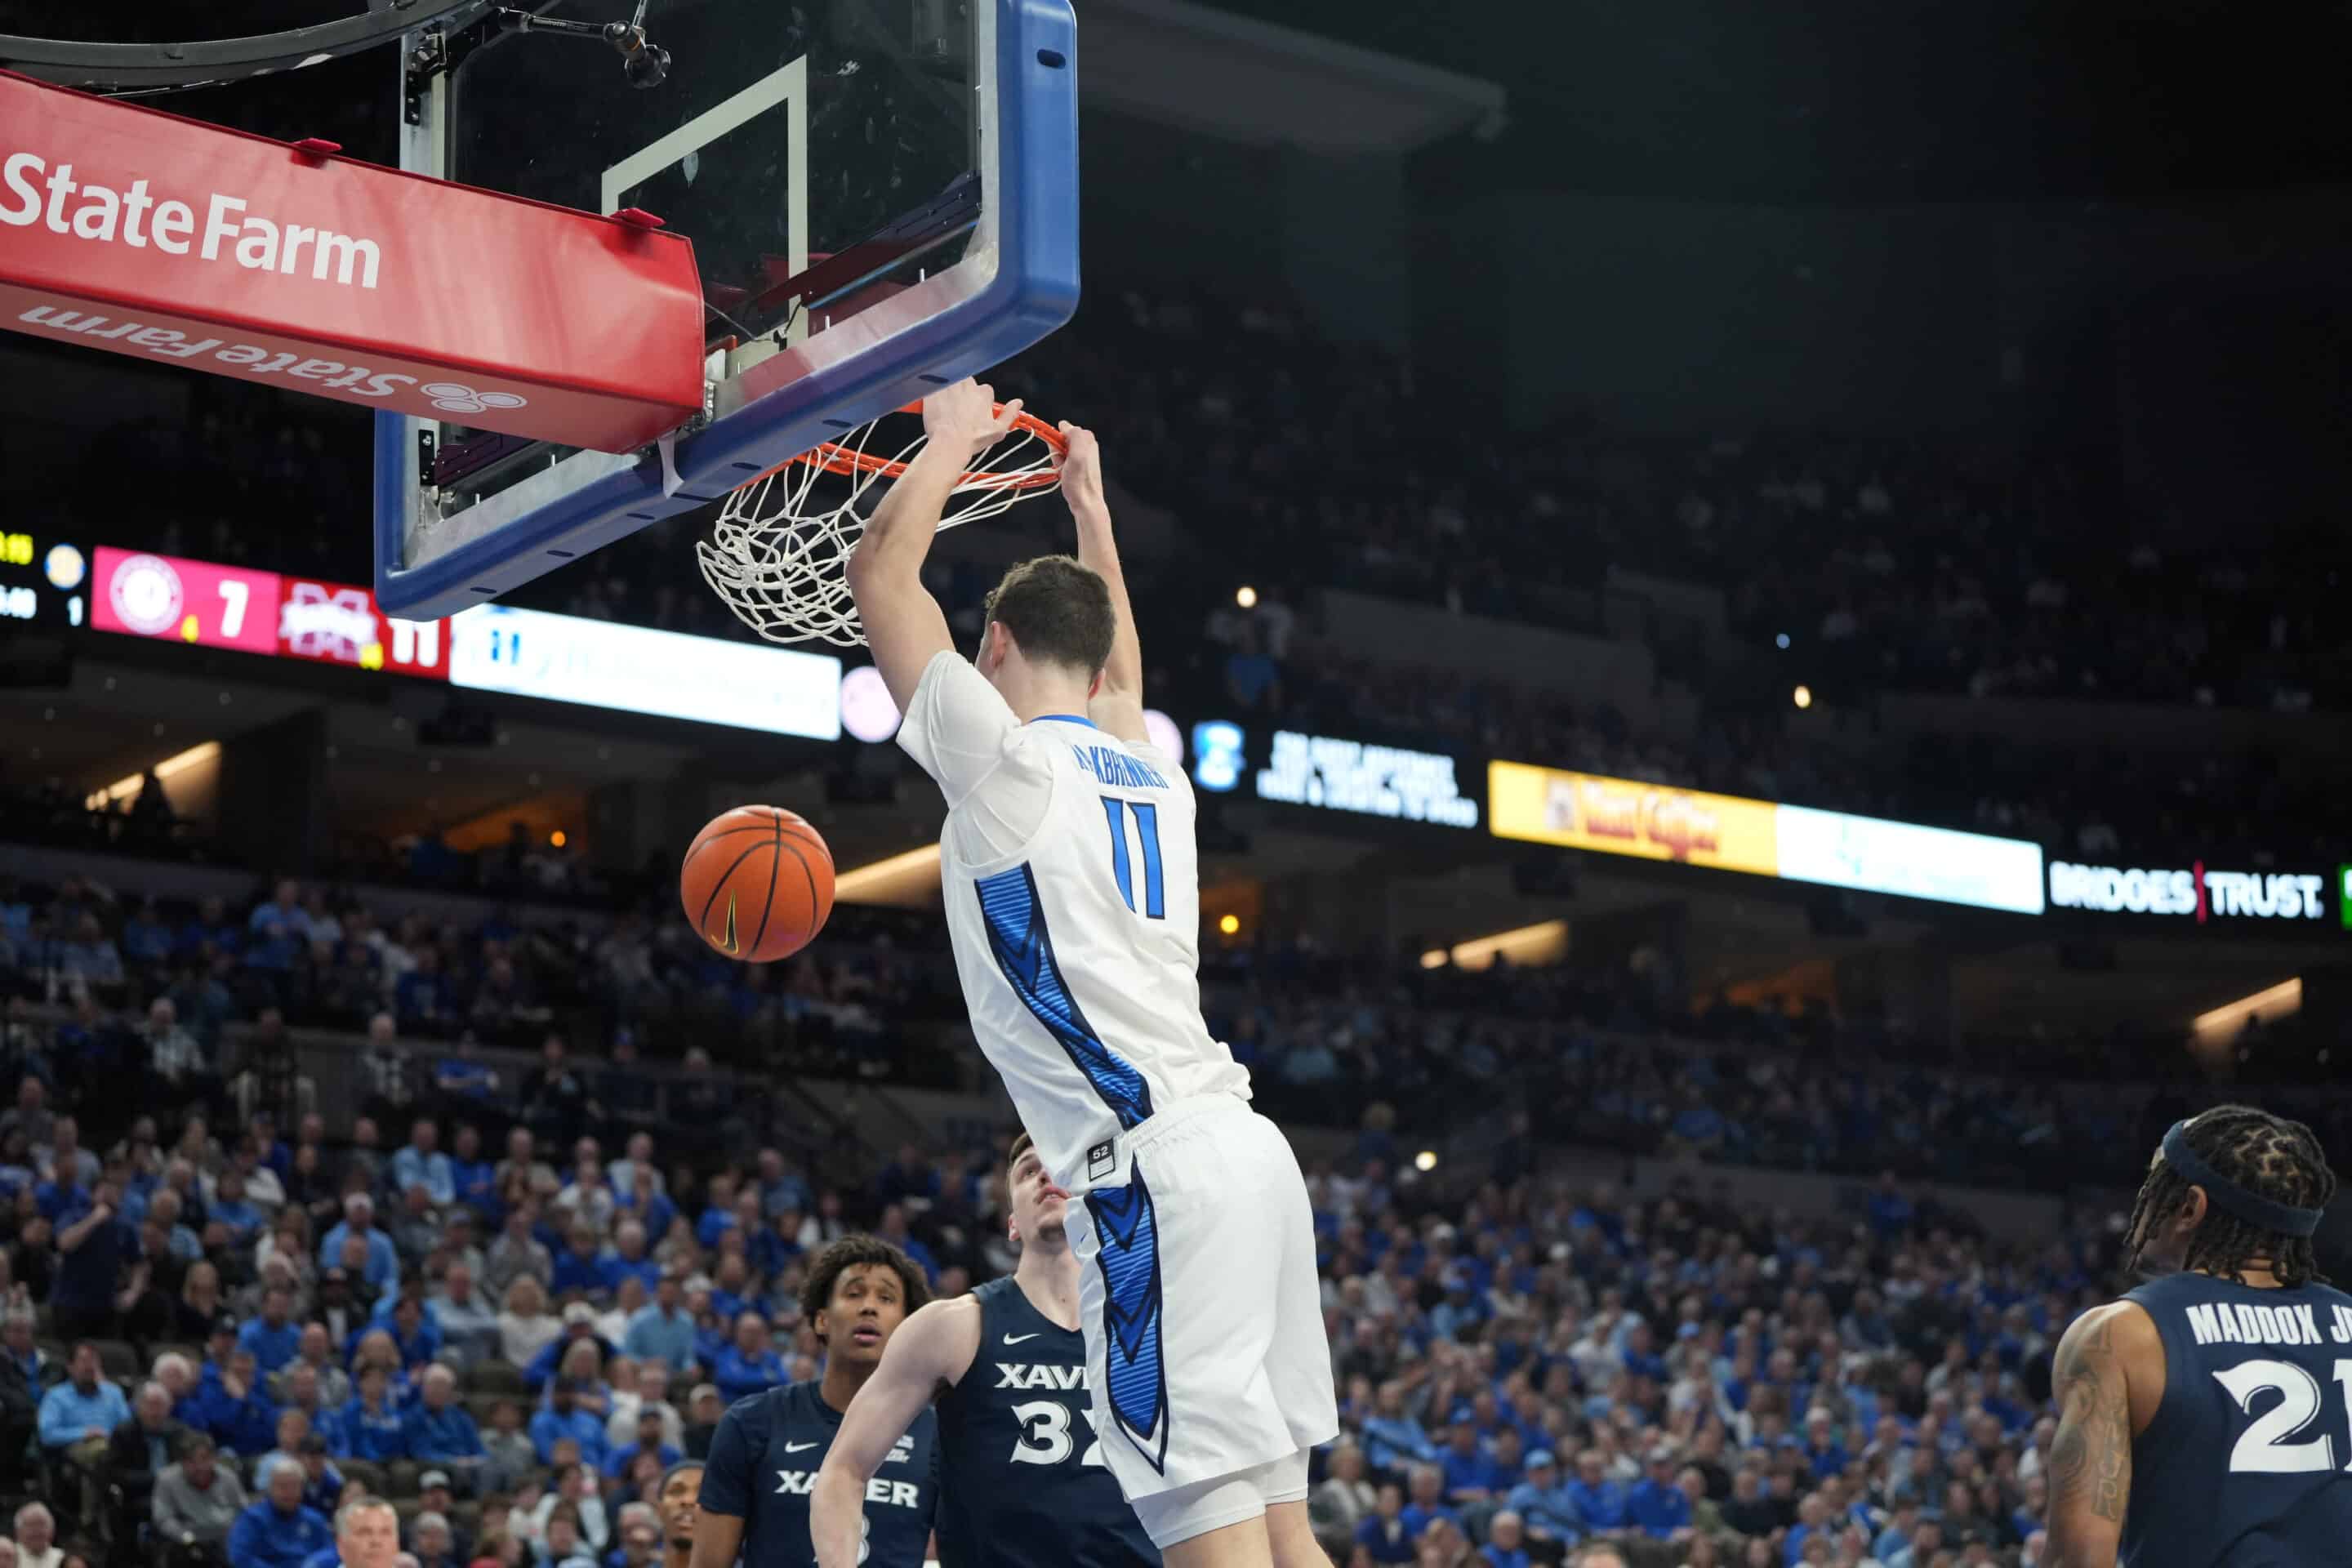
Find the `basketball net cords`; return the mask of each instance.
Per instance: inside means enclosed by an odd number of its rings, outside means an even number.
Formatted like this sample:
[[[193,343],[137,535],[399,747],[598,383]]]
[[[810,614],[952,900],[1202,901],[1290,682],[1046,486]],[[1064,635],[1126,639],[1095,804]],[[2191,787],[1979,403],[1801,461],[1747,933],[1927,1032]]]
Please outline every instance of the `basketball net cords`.
[[[765,640],[784,645],[819,639],[844,647],[864,647],[865,637],[845,581],[845,565],[872,512],[861,505],[875,484],[892,476],[852,464],[866,456],[879,419],[839,441],[779,466],[727,497],[709,539],[696,542],[696,555],[704,579],[740,620]],[[1059,480],[1041,485],[1035,476],[1053,468],[1057,454],[1051,444],[1017,425],[980,455],[954,489],[936,531],[1000,515],[1023,500],[1058,488]],[[820,480],[847,479],[849,493],[838,505],[822,506],[812,499]],[[889,461],[909,463],[929,439],[919,434]]]

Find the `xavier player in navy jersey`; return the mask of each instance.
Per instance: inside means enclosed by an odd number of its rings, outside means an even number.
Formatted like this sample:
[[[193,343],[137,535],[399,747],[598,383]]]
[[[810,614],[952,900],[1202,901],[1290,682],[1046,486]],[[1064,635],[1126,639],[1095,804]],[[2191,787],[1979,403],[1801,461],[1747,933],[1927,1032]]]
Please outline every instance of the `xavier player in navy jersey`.
[[[936,1531],[941,1568],[1158,1568],[1160,1559],[1102,1458],[1086,1382],[1087,1354],[1079,1325],[1079,1266],[1064,1229],[1068,1194],[1052,1181],[1025,1133],[1012,1147],[1009,1173],[1013,1236],[1022,1247],[1015,1271],[961,1298],[926,1306],[893,1339],[878,1371],[859,1392],[817,1479],[812,1510],[818,1568],[853,1568],[861,1534],[860,1510],[887,1451],[911,1426],[936,1417],[944,1482]]]
[[[891,1336],[929,1297],[924,1274],[901,1251],[870,1236],[848,1236],[826,1247],[809,1267],[803,1295],[814,1331],[827,1350],[821,1379],[774,1388],[735,1401],[715,1429],[700,1489],[689,1568],[731,1568],[740,1559],[746,1568],[807,1568],[812,1559],[810,1499],[816,1475],[858,1390],[876,1373]],[[865,1532],[852,1542],[845,1564],[871,1563],[872,1568],[919,1568],[925,1562],[939,1491],[936,1423],[927,1412],[870,1466]]]
[[[2053,1385],[2062,1414],[2050,1455],[2049,1546],[2042,1568],[2298,1568],[2352,1557],[2352,1300],[2317,1275],[2311,1239],[2336,1181],[2309,1128],[2252,1108],[2226,1105],[2175,1125],[2165,1137],[2139,1194],[2126,1238],[2133,1266],[2174,1270],[2076,1320],[2057,1348]]]

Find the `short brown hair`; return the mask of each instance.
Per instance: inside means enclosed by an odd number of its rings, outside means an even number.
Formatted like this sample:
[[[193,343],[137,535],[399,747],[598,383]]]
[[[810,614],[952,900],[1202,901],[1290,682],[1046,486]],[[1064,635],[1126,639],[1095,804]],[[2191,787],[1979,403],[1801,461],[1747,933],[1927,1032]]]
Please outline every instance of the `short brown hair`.
[[[840,1237],[821,1251],[811,1265],[802,1292],[803,1315],[812,1325],[816,1311],[830,1310],[831,1300],[842,1276],[853,1268],[876,1265],[888,1267],[898,1275],[905,1299],[905,1313],[910,1315],[929,1300],[928,1281],[923,1270],[898,1248],[875,1236],[854,1234]]]
[[[1022,1131],[1013,1140],[1005,1158],[1005,1167],[1008,1173],[1018,1164],[1024,1153],[1033,1148],[1033,1140],[1026,1131]]]
[[[1027,658],[1080,670],[1090,677],[1102,669],[1108,658],[1117,627],[1108,586],[1099,575],[1069,555],[1048,555],[1014,564],[989,595],[983,605],[983,621],[1001,623]]]

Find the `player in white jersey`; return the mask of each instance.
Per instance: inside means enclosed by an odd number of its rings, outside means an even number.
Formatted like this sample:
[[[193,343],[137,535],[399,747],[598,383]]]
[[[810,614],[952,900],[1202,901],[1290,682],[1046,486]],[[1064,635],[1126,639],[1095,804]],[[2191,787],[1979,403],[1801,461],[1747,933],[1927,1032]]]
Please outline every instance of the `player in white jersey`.
[[[1306,1521],[1307,1449],[1337,1435],[1336,1399],[1319,1301],[1309,1205],[1295,1156],[1277,1129],[1249,1108],[1247,1073],[1208,1032],[1199,1006],[1196,802],[1178,762],[1150,743],[1144,722],[1139,648],[1091,434],[1070,426],[1062,487],[1077,525],[1077,553],[1019,563],[989,596],[976,662],[954,651],[945,616],[919,577],[942,509],[961,469],[1007,429],[1017,404],[996,415],[990,389],[965,381],[925,398],[928,445],[877,510],[846,568],[874,661],[904,715],[898,742],[944,790],[941,871],[952,943],[973,1026],[1055,1182],[1074,1194],[1066,1228],[1082,1267],[1082,1320],[1102,1452],[1170,1568],[1308,1568],[1328,1563]]]

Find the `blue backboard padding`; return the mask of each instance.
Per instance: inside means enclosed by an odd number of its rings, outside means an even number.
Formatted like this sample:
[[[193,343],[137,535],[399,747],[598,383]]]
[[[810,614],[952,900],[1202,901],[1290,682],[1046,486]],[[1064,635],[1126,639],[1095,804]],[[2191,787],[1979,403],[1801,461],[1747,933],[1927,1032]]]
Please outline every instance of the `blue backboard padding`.
[[[996,275],[985,289],[837,363],[813,372],[719,420],[675,447],[678,493],[665,496],[660,460],[655,455],[417,566],[403,567],[404,445],[415,439],[409,419],[378,410],[375,418],[376,596],[384,612],[410,619],[436,619],[490,600],[564,563],[667,517],[708,504],[778,462],[921,396],[934,384],[972,374],[1016,355],[1068,321],[1079,299],[1079,255],[1075,18],[1068,0],[998,0],[999,153],[996,206],[1000,253]],[[1063,61],[1058,68],[1039,68],[1050,56]]]

